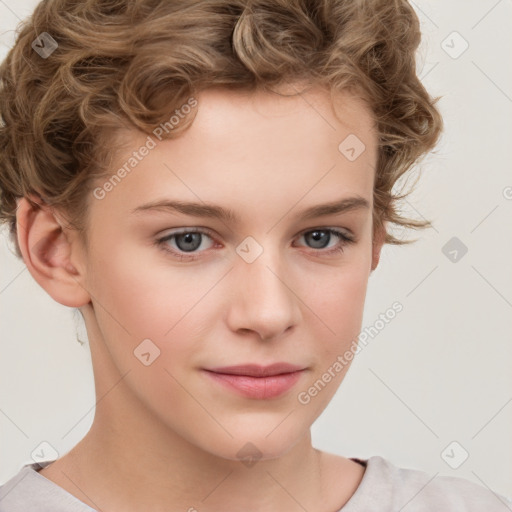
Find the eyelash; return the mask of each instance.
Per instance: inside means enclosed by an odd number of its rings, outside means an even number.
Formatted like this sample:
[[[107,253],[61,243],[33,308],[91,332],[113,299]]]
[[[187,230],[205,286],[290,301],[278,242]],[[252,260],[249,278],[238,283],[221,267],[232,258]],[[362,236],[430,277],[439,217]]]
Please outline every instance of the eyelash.
[[[192,256],[192,253],[188,254],[182,253],[170,248],[166,242],[177,236],[192,233],[199,233],[208,236],[213,239],[212,233],[208,230],[204,229],[191,229],[193,228],[169,234],[156,240],[154,244],[167,253],[169,253],[174,257],[182,261],[192,261],[197,260],[201,256]],[[355,243],[355,239],[350,237],[340,230],[333,228],[314,228],[300,233],[299,237],[315,231],[323,231],[340,238],[340,243],[335,247],[327,250],[321,249],[313,250],[314,252],[318,252],[325,256],[329,256],[343,253],[345,246]]]

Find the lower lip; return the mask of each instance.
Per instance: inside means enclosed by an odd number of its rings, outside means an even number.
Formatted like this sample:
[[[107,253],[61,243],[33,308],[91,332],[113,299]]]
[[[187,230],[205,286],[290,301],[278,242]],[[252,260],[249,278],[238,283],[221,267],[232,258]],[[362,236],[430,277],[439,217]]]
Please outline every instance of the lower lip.
[[[249,398],[260,399],[267,399],[277,397],[283,394],[294,386],[301,377],[303,370],[295,372],[265,377],[254,377],[243,375],[222,374],[209,371],[205,372],[216,381],[234,390],[240,394]]]

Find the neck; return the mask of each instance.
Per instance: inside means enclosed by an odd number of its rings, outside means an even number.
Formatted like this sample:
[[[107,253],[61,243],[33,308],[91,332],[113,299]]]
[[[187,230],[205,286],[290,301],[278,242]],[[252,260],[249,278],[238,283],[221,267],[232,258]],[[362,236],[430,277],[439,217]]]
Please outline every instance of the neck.
[[[251,510],[260,512],[318,510],[318,504],[325,499],[322,475],[322,453],[311,446],[310,431],[287,453],[277,459],[246,461],[223,459],[195,447],[175,433],[163,432],[154,426],[145,429],[138,420],[134,426],[126,416],[122,425],[106,423],[104,418],[97,417],[88,434],[69,454],[69,466],[77,485],[84,493],[77,497],[92,507],[111,511],[168,510],[171,503],[173,510],[195,511],[222,510],[228,512]]]

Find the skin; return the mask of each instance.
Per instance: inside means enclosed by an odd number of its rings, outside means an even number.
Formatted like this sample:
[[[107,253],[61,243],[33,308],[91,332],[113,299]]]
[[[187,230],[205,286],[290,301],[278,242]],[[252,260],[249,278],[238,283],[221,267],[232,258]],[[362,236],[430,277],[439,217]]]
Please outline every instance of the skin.
[[[17,211],[19,245],[28,268],[38,283],[59,303],[80,309],[85,317],[93,364],[97,401],[93,425],[80,444],[39,473],[95,509],[114,511],[304,511],[334,512],[344,505],[359,486],[365,469],[350,459],[314,449],[309,428],[334,396],[349,366],[345,366],[308,404],[299,403],[298,394],[306,390],[347,350],[360,332],[368,279],[378,263],[384,232],[372,236],[373,183],[377,156],[377,138],[371,114],[363,102],[345,93],[337,95],[337,120],[325,91],[316,88],[295,97],[210,89],[198,95],[198,115],[181,137],[161,142],[103,199],[90,198],[89,247],[64,223],[61,216],[44,205],[34,210],[23,197]],[[271,364],[282,360],[307,368],[293,388],[280,397],[264,400],[243,397],[212,381],[202,368],[247,363]],[[164,198],[213,203],[233,210],[240,218],[240,223],[160,211],[135,215],[129,212],[139,205]],[[181,261],[153,243],[178,228],[210,228],[213,237],[203,236],[194,261]],[[365,198],[371,207],[302,221],[298,215],[301,209],[355,195]],[[324,245],[316,244],[310,231],[333,227],[355,236],[355,243],[345,245],[342,252],[326,255],[326,251],[343,243],[337,236],[324,233]],[[349,161],[337,147],[350,134],[356,134],[367,148],[355,161]],[[250,264],[235,251],[248,235],[254,238],[264,251]],[[159,356],[147,367],[133,353],[145,338],[161,350]],[[129,150],[114,163],[120,167],[148,136],[134,131],[125,134]],[[237,452],[250,441],[262,456],[251,466],[242,462]],[[176,237],[164,243],[180,252]]]

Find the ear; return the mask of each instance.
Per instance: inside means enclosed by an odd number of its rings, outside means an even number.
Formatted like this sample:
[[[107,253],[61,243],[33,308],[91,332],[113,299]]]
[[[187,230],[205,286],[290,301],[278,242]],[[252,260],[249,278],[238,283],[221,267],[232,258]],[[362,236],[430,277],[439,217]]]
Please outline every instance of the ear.
[[[16,214],[17,224],[17,239],[23,259],[31,274],[37,282],[54,300],[68,307],[79,307],[90,302],[90,296],[83,285],[84,273],[76,269],[80,267],[80,246],[76,237],[67,234],[62,221],[58,219],[53,210],[40,197],[30,194],[29,198],[39,206],[34,206],[24,197],[18,200],[18,206]],[[75,243],[70,243],[71,238]]]
[[[385,221],[377,231],[374,236],[372,244],[372,259],[371,272],[373,272],[379,264],[381,251],[384,244],[385,239],[387,230],[386,229],[386,223]]]

